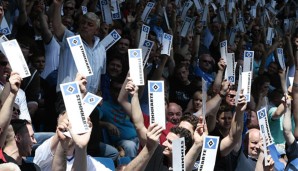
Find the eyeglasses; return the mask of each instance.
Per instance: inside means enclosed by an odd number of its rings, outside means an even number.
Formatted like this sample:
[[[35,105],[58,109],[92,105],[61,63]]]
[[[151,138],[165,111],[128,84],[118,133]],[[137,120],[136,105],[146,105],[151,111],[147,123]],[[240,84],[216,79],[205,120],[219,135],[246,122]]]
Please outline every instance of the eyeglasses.
[[[207,63],[211,65],[213,64],[213,61],[203,60],[201,60],[205,63]]]
[[[68,10],[74,10],[74,7],[69,7],[65,6],[64,8],[63,6],[63,9]]]
[[[226,95],[230,98],[233,98],[237,95],[230,94]]]
[[[19,116],[20,114],[20,110],[14,107],[13,108],[13,112],[15,112],[15,110],[18,114]]]
[[[8,66],[6,65],[10,62],[5,61],[1,61],[0,64],[2,66]]]

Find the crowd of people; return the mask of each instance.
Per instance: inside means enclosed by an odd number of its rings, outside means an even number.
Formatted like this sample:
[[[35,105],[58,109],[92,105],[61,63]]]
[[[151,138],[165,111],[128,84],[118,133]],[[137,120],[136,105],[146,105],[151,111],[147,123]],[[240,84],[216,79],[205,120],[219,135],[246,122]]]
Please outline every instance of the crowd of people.
[[[110,158],[117,170],[132,171],[155,171],[172,170],[174,159],[172,142],[178,138],[185,138],[185,161],[183,170],[198,170],[204,139],[208,135],[220,137],[214,167],[205,160],[210,170],[227,171],[298,170],[298,19],[297,2],[290,0],[190,0],[170,1],[166,0],[152,1],[153,7],[144,18],[148,1],[65,0],[0,0],[0,32],[10,40],[16,39],[29,68],[31,76],[24,78],[12,69],[9,58],[4,52],[0,52],[0,170],[47,170],[51,171],[80,170],[110,170],[105,163],[95,157]],[[104,98],[89,115],[87,123],[91,131],[81,134],[73,132],[74,126],[69,119],[59,84],[77,81],[83,98],[89,92]],[[137,86],[129,75],[135,70],[130,70],[128,50],[141,48],[140,42],[143,24],[150,27],[147,39],[154,43],[144,67],[145,86]],[[147,80],[164,80],[165,113],[166,123],[165,129],[157,123],[150,123]],[[94,75],[86,76],[79,72],[66,38],[79,34]],[[244,62],[244,54],[245,50],[254,51],[251,73],[252,73],[250,99],[238,86]],[[267,114],[269,135],[273,137],[273,143],[264,147],[264,139],[260,131],[258,112],[264,108]],[[227,44],[227,53],[233,53],[235,63],[234,80],[226,79],[228,64],[221,49],[221,44],[224,40]],[[114,29],[121,37],[117,42],[107,49],[101,42]],[[162,54],[163,43],[162,36],[164,32],[174,36],[169,54]],[[117,13],[117,17],[112,16],[111,24],[106,15]],[[191,20],[189,28],[185,30],[186,20]],[[123,163],[119,162],[121,158],[128,158],[129,162]],[[34,157],[33,162],[27,160],[26,157]],[[205,101],[205,86],[207,95]],[[70,136],[64,133],[69,131]]]

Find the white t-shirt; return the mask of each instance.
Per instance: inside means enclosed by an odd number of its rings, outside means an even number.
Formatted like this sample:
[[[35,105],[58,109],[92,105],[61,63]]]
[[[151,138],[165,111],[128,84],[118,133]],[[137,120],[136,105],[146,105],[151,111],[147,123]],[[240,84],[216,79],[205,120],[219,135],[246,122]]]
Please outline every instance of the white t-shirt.
[[[51,142],[53,137],[51,137],[38,147],[35,152],[35,156],[33,162],[39,166],[42,171],[52,171],[52,163],[54,156],[51,151]],[[108,168],[107,168],[102,164],[96,160],[92,157],[88,155],[87,156],[87,170],[90,171],[112,171]],[[74,158],[73,158],[69,161],[70,160],[66,160],[67,162],[67,166],[66,171],[71,171],[72,166],[74,161]],[[68,156],[68,158],[71,158],[71,156]]]

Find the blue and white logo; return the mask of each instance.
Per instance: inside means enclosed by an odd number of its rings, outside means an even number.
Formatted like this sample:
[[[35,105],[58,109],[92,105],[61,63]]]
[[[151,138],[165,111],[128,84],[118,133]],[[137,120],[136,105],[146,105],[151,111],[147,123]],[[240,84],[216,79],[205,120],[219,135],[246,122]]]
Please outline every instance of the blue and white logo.
[[[107,5],[107,1],[106,0],[102,0],[101,3],[103,5]]]
[[[226,45],[226,41],[220,43],[220,47],[225,47]]]
[[[146,47],[151,47],[153,43],[147,40],[145,40],[143,45]]]
[[[111,34],[112,36],[115,40],[119,38],[119,34],[114,30]]]
[[[72,47],[76,46],[81,45],[81,42],[79,37],[77,36],[75,37],[73,37],[69,39],[70,45]]]
[[[228,79],[230,82],[234,82],[234,76],[229,76]]]
[[[4,34],[5,35],[10,34],[10,32],[9,28],[2,28],[4,29],[0,29],[0,33]]]
[[[78,85],[75,83],[70,83],[72,84],[63,85],[63,87],[62,88],[65,94],[65,96],[76,94],[80,93],[79,92]]]
[[[164,38],[168,40],[172,40],[172,36],[168,34],[164,34]]]
[[[206,137],[205,142],[204,148],[207,149],[216,149],[217,141],[217,139],[215,138]]]
[[[257,112],[257,114],[259,119],[261,119],[265,117],[266,115],[265,109],[263,109]]]
[[[154,3],[150,2],[148,2],[147,6],[149,7],[153,7],[154,5]]]
[[[150,92],[162,92],[162,83],[160,82],[150,82]]]
[[[254,55],[253,54],[252,52],[245,52],[245,57],[250,58]]]
[[[143,26],[143,31],[147,33],[149,33],[150,27],[146,26]]]
[[[84,103],[86,103],[90,104],[94,106],[95,104],[96,106],[99,101],[99,98],[90,94],[88,95],[84,98]]]
[[[131,58],[140,58],[141,56],[141,49],[134,49],[136,50],[131,50],[129,56]]]

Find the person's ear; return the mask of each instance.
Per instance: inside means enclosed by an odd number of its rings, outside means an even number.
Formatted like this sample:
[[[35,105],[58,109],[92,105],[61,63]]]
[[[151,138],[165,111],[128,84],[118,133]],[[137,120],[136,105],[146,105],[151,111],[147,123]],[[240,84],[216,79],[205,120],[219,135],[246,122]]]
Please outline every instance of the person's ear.
[[[15,135],[15,141],[18,142],[22,139],[20,137],[17,133],[17,135]]]

